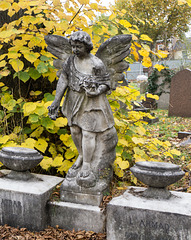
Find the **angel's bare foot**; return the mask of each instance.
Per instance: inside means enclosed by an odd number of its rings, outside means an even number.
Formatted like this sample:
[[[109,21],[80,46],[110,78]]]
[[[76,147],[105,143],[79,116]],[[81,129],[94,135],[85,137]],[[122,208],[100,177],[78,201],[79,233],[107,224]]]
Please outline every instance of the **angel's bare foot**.
[[[94,187],[96,184],[96,179],[94,174],[90,167],[89,167],[86,165],[85,167],[83,163],[83,166],[79,173],[78,174],[76,180],[79,186],[87,188]]]
[[[92,171],[89,163],[83,163],[82,167],[79,174],[80,177],[87,178],[90,174]]]
[[[76,161],[72,166],[73,169],[78,169],[82,164],[83,159],[81,155],[79,155]]]
[[[82,163],[83,159],[81,155],[79,155],[76,161],[68,171],[67,176],[68,178],[72,178],[76,177],[76,176],[78,172],[79,167],[83,164]]]

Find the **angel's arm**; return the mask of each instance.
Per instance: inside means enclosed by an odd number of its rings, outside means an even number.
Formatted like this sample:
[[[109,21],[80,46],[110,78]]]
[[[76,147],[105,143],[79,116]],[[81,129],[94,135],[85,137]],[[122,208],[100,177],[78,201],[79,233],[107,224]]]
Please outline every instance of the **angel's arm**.
[[[56,91],[56,95],[54,100],[52,104],[48,107],[49,113],[48,113],[50,118],[54,120],[56,119],[58,112],[61,100],[68,86],[68,79],[66,73],[62,72],[62,74],[61,74],[57,84]]]

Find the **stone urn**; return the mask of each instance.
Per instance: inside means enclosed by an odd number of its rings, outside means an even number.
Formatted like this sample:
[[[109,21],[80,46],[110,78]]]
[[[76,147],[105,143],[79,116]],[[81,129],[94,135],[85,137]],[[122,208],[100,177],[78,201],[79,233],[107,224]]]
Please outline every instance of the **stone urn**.
[[[166,199],[170,198],[171,194],[166,188],[168,186],[176,182],[181,179],[184,175],[185,173],[181,170],[179,166],[174,164],[162,162],[153,162],[146,161],[142,162],[138,162],[130,169],[131,171],[134,175],[139,180],[145,184],[148,185],[148,189],[147,189],[143,192],[142,196],[150,198],[162,198]]]
[[[33,149],[20,147],[4,147],[0,152],[0,162],[2,162],[5,166],[11,170],[13,170],[5,177],[17,180],[28,180],[34,178],[34,176],[28,171],[32,168],[33,168],[40,163],[43,158],[43,156],[37,151]]]

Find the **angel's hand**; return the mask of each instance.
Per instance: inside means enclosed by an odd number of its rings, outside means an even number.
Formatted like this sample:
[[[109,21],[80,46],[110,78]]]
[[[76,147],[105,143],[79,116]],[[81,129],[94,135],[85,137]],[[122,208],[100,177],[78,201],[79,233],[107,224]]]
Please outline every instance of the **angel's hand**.
[[[108,88],[106,85],[100,85],[99,87],[93,90],[87,90],[86,88],[86,92],[87,96],[92,97],[97,96],[103,93],[104,92],[106,92]]]
[[[58,117],[59,103],[58,102],[54,102],[50,105],[52,106],[48,106],[48,113],[49,117],[53,120],[56,120],[57,116]]]
[[[100,94],[100,91],[98,89],[94,90],[87,90],[86,88],[86,95],[89,97],[94,97]]]

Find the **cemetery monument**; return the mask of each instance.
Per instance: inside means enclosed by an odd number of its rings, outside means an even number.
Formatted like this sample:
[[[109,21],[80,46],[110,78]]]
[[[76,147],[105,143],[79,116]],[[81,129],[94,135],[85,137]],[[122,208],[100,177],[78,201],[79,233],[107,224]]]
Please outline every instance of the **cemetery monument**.
[[[59,59],[54,60],[54,66],[60,69],[58,72],[59,79],[57,84],[55,100],[49,108],[49,115],[51,119],[56,119],[62,97],[66,93],[62,109],[63,115],[67,117],[71,132],[72,138],[78,151],[79,155],[76,161],[69,170],[61,187],[61,199],[69,202],[84,203],[99,206],[102,198],[102,193],[108,190],[112,175],[112,165],[115,159],[115,149],[118,140],[116,131],[114,127],[114,121],[112,113],[106,94],[116,87],[116,82],[124,78],[122,72],[128,68],[128,63],[123,60],[130,52],[131,35],[120,35],[109,39],[100,46],[95,56],[90,53],[93,48],[93,45],[90,36],[85,32],[79,31],[73,33],[69,39],[61,36],[53,35],[46,36],[45,40],[48,45],[48,50]],[[90,195],[92,196],[90,201]]]

